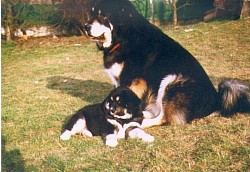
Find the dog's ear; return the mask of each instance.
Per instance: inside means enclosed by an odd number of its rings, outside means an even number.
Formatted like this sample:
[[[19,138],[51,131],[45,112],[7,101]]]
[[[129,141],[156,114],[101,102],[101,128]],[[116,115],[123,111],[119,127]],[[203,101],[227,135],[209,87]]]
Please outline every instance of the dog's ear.
[[[110,96],[112,93],[112,91],[102,102],[102,106],[104,107],[109,100]]]
[[[138,13],[137,11],[130,1],[126,0],[95,0],[93,4],[92,2],[93,5],[91,5],[89,10],[91,13],[96,15],[101,14],[109,19],[111,23],[112,23],[118,26],[125,25],[125,24],[128,25],[132,20]]]
[[[112,90],[108,95],[103,101],[102,104],[104,104],[104,106],[106,102],[109,101],[110,98],[115,95],[120,87],[117,88]]]
[[[140,106],[141,102],[141,98],[140,100],[135,94],[134,100],[136,103],[136,105]]]
[[[139,98],[134,92],[130,90],[128,95],[127,96],[128,99],[131,103],[132,101],[132,104],[136,106],[140,106],[141,102],[141,98],[140,100]]]

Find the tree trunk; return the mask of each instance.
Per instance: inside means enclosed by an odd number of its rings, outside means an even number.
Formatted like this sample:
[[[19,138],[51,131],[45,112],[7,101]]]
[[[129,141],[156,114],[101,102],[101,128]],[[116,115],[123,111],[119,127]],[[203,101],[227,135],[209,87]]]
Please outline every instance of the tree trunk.
[[[148,12],[148,0],[146,0],[145,9],[145,13],[144,17],[147,18]]]
[[[248,0],[243,0],[242,11],[241,9],[241,14],[240,18],[242,19],[246,18],[250,16],[250,10]]]
[[[11,41],[12,39],[12,33],[13,35],[12,30],[13,32],[12,25],[12,7],[10,3],[6,2],[5,6],[6,10],[5,23],[5,31],[6,41]]]
[[[9,27],[7,24],[5,27],[5,40],[7,41],[11,41],[12,40],[11,36],[11,32]]]
[[[151,22],[154,22],[154,0],[150,0],[151,10],[151,17],[150,18]]]
[[[177,12],[176,1],[174,0],[172,0],[172,4],[173,14],[173,23],[176,28],[177,25]]]

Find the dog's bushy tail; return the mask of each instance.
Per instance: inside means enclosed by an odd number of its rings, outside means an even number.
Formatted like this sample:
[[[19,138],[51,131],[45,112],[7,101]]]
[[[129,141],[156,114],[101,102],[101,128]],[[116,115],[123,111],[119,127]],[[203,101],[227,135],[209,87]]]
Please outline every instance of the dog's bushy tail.
[[[218,87],[218,91],[220,100],[220,110],[221,115],[226,117],[231,116],[238,112],[242,113],[246,113],[250,112],[250,91],[249,87],[243,84],[242,84],[235,80],[225,80],[220,83]]]

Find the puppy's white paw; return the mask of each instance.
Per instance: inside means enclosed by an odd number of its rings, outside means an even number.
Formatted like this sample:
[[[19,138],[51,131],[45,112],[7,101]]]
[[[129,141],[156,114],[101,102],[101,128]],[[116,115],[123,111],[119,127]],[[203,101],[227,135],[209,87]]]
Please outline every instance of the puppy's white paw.
[[[148,142],[152,142],[154,141],[154,137],[152,135],[145,133],[142,129],[138,128],[136,128],[132,130],[129,132],[129,137],[132,138],[138,138],[143,140],[141,141]]]
[[[154,137],[153,136],[149,134],[145,134],[141,139],[143,140],[141,141],[148,142],[154,142]]]
[[[118,144],[118,140],[116,139],[107,139],[106,141],[106,145],[110,147],[116,147]]]
[[[132,130],[128,133],[129,137],[133,139],[137,138],[137,130],[134,129]]]
[[[154,117],[152,113],[148,111],[143,111],[143,115],[144,119],[150,119]]]
[[[115,134],[110,134],[106,136],[106,139],[105,144],[110,147],[116,147],[118,144],[118,140],[116,132]]]
[[[65,130],[63,133],[63,134],[60,135],[60,139],[63,140],[69,140],[72,134],[71,133],[69,130]]]
[[[82,135],[88,136],[89,137],[93,137],[92,133],[88,130],[86,129],[82,131]]]
[[[125,138],[125,130],[124,129],[120,129],[118,132],[117,136],[120,140],[121,139]]]

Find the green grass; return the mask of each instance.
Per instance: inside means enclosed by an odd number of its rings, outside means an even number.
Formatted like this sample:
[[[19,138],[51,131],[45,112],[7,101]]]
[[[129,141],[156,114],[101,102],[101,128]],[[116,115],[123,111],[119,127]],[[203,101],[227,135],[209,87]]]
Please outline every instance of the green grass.
[[[60,141],[59,136],[66,119],[77,110],[86,105],[101,102],[113,87],[107,75],[103,72],[102,59],[102,53],[97,51],[95,44],[81,37],[70,37],[57,40],[50,38],[40,38],[17,44],[10,44],[2,43],[2,152],[2,171],[88,171],[197,171],[249,171],[250,167],[250,118],[249,114],[238,114],[231,118],[224,118],[217,115],[194,121],[192,124],[181,126],[159,126],[145,130],[155,136],[155,142],[151,144],[144,143],[139,140],[120,140],[119,145],[115,148],[106,147],[100,137],[89,138],[77,136],[68,141]],[[169,28],[164,28],[168,34],[179,42],[193,54],[197,57],[208,73],[215,85],[224,78],[238,78],[249,85],[250,77],[250,19],[241,21],[235,21],[204,23],[193,25],[181,26],[176,30]],[[195,29],[189,33],[184,30],[190,28]]]

